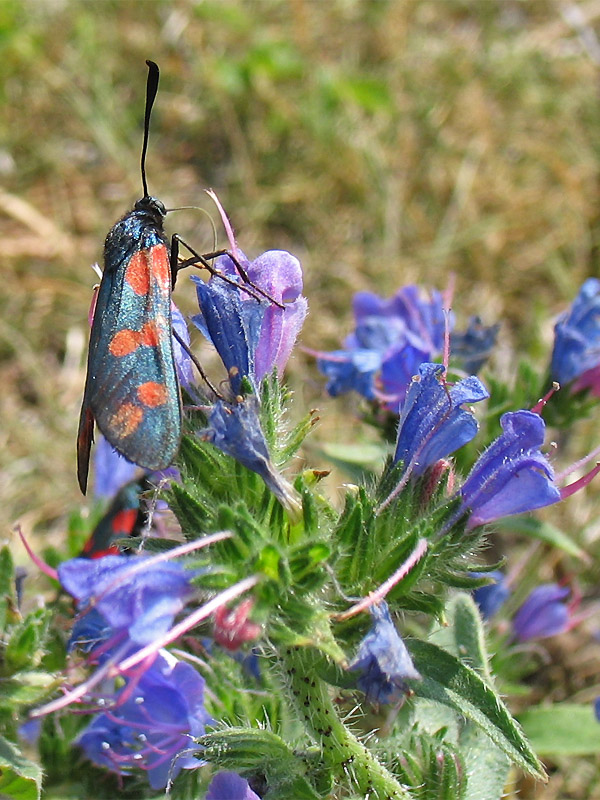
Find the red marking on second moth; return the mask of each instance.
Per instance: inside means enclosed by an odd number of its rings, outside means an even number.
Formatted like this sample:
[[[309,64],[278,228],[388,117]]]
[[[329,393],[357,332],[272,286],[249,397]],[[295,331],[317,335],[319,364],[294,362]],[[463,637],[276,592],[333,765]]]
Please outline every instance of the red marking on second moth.
[[[165,385],[157,382],[149,381],[138,386],[137,391],[137,395],[141,403],[148,407],[156,407],[165,404],[168,400],[168,392]]]
[[[130,534],[136,521],[138,512],[134,509],[128,509],[118,512],[111,521],[111,526],[113,535],[117,535],[121,533],[126,534]]]

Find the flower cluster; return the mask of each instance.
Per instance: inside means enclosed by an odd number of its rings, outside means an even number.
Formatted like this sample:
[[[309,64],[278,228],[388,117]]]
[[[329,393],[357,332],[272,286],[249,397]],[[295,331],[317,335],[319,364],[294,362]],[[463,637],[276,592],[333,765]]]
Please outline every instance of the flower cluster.
[[[102,665],[86,688],[93,689],[98,677],[107,676],[111,667],[124,678],[124,685],[118,689],[113,681],[104,681],[101,696],[83,695],[105,708],[79,736],[78,742],[91,760],[121,774],[126,774],[136,767],[146,770],[152,788],[162,788],[183,768],[196,768],[199,762],[191,755],[197,750],[191,738],[201,735],[210,718],[203,706],[204,680],[190,665],[179,662],[165,650],[156,650],[138,666],[128,670],[119,670],[118,665],[127,657],[163,637],[193,594],[192,579],[194,575],[179,562],[166,562],[161,558],[109,556],[93,560],[76,558],[59,565],[58,574],[61,585],[75,599],[78,615],[71,636],[71,648],[80,647],[87,655],[87,662]]]
[[[443,618],[443,601],[414,587],[422,573],[430,584],[460,586],[488,576],[492,581],[474,592],[484,618],[496,615],[511,593],[501,572],[466,573],[465,553],[473,553],[487,523],[554,504],[588,483],[599,467],[565,488],[546,451],[546,425],[537,408],[508,411],[500,417],[501,431],[466,468],[464,480],[456,472],[457,452],[475,440],[480,428],[477,418],[491,394],[476,373],[488,356],[499,330],[473,318],[464,333],[452,333],[453,318],[441,294],[406,286],[388,300],[364,291],[354,297],[355,328],[339,352],[315,352],[332,396],[353,389],[397,419],[396,441],[388,466],[376,489],[349,489],[348,508],[340,515],[313,488],[326,473],[306,470],[290,484],[269,449],[279,422],[267,418],[275,373],[282,374],[307,313],[300,262],[286,251],[271,250],[250,261],[239,248],[226,215],[214,197],[228,235],[230,251],[216,258],[209,281],[192,276],[199,308],[190,320],[219,354],[226,376],[214,386],[190,352],[186,319],[173,307],[174,351],[179,384],[204,415],[184,445],[166,498],[180,522],[184,545],[161,541],[161,556],[115,555],[114,536],[130,533],[148,475],[135,481],[136,470],[101,440],[96,452],[96,492],[99,497],[115,497],[107,515],[110,525],[93,539],[88,557],[63,562],[56,571],[62,587],[75,600],[76,614],[68,649],[79,654],[92,676],[45,708],[52,711],[76,702],[94,716],[75,741],[91,761],[122,776],[144,770],[153,791],[170,785],[179,773],[210,762],[211,742],[232,769],[203,776],[207,800],[254,800],[288,783],[287,796],[315,796],[304,760],[293,775],[298,753],[278,740],[269,755],[261,751],[268,725],[246,738],[236,727],[255,699],[232,669],[244,670],[226,654],[252,643],[278,665],[265,680],[282,681],[306,722],[308,739],[327,742],[320,755],[354,795],[399,796],[399,782],[373,759],[352,770],[338,767],[360,761],[366,750],[348,731],[338,737],[329,675],[340,689],[361,690],[364,704],[398,707],[413,693],[456,701],[461,692],[460,677],[452,678],[452,698],[443,691],[442,665],[462,666],[453,652],[430,672],[419,643],[404,644],[393,619],[401,609],[418,609]],[[588,281],[570,312],[558,321],[552,371],[575,389],[596,388],[597,308],[600,285]],[[569,588],[551,584],[535,588],[512,618],[511,644],[557,634],[574,625]],[[213,626],[190,642],[189,662],[165,648],[208,618]],[[223,546],[192,570],[177,558],[217,540]],[[260,715],[283,720],[276,693],[262,692]],[[213,465],[232,464],[221,452],[243,465],[231,470],[233,491]],[[349,619],[367,610],[372,620],[368,633]],[[330,610],[350,597],[356,604],[346,613]],[[448,349],[465,370],[449,368]],[[467,684],[474,686],[479,676],[469,668]],[[194,368],[200,370],[204,385],[196,384]],[[232,742],[241,743],[238,762]],[[238,600],[251,587],[253,596]]]
[[[442,353],[446,328],[450,331],[453,326],[453,314],[444,311],[444,299],[438,291],[432,290],[428,299],[417,286],[405,286],[389,299],[384,299],[371,292],[360,292],[355,295],[353,306],[356,324],[355,331],[344,340],[344,349],[331,352],[316,352],[318,369],[328,378],[327,391],[334,396],[353,390],[370,400],[380,401],[391,411],[399,413],[414,375],[418,373],[421,364],[432,361]],[[463,333],[451,335],[453,354],[468,372],[477,372],[486,360],[496,339],[498,326],[485,327],[478,318],[472,318],[467,329]]]

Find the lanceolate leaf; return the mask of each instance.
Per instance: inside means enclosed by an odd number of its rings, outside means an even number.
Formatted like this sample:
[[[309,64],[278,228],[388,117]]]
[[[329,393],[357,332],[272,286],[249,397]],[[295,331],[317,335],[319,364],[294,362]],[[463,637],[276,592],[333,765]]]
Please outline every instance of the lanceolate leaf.
[[[406,641],[416,668],[424,678],[421,682],[414,682],[412,687],[417,695],[431,699],[453,708],[480,728],[517,765],[539,779],[545,779],[545,773],[541,764],[519,728],[498,696],[473,669],[463,664],[448,652],[430,643],[418,640]]]

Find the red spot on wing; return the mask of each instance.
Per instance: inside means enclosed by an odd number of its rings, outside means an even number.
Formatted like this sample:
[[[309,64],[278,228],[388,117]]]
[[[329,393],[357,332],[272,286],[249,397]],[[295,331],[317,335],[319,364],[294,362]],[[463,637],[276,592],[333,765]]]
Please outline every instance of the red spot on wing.
[[[150,273],[149,256],[151,251],[145,250],[140,250],[133,255],[127,266],[124,277],[125,281],[137,295],[144,296],[149,293],[150,283]]]
[[[153,347],[158,346],[160,339],[160,332],[156,322],[152,321],[144,323],[140,332],[140,339],[142,344],[148,346]]]
[[[157,382],[149,381],[138,386],[137,391],[137,395],[141,403],[148,407],[155,407],[166,404],[168,400],[168,392],[165,385]]]
[[[109,345],[109,352],[114,356],[119,357],[123,357],[136,350],[140,343],[141,337],[140,332],[129,329],[121,329],[115,333]]]
[[[136,406],[132,403],[124,402],[109,419],[108,425],[113,435],[119,438],[131,435],[136,431],[142,421],[144,414],[143,409]]]
[[[162,243],[135,253],[130,260],[125,271],[125,281],[138,296],[145,296],[149,293],[151,280],[155,281],[162,293],[168,296],[171,290],[171,277],[169,255],[166,246]]]
[[[138,513],[137,509],[129,509],[118,512],[111,521],[112,532],[114,536],[124,535],[129,535],[132,531],[136,522]]]
[[[82,550],[82,555],[87,556],[93,559],[98,559],[108,555],[119,555],[120,551],[118,545],[111,545],[105,549],[97,550],[95,549],[93,540],[89,540]]]
[[[151,266],[151,272],[163,294],[168,295],[170,294],[172,283],[168,251],[164,244],[156,245],[150,249],[149,254]]]

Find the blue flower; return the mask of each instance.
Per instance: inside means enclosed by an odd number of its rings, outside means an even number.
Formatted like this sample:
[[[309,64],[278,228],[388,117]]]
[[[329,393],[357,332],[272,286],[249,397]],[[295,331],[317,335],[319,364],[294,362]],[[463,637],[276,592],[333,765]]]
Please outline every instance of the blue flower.
[[[117,452],[101,434],[100,434],[94,453],[95,480],[94,493],[97,498],[111,498],[127,483],[133,479],[138,469],[137,465],[130,462]]]
[[[570,594],[570,589],[566,587],[561,587],[556,584],[544,584],[532,590],[532,591],[516,613],[512,621],[513,629],[517,641],[524,642],[532,639],[549,637],[563,632],[569,629],[571,621],[571,613],[568,603],[565,602]]]
[[[374,703],[389,704],[398,704],[409,690],[405,680],[417,680],[421,677],[414,666],[407,649],[397,631],[390,615],[387,603],[382,602],[369,608],[374,621],[372,627],[360,644],[357,655],[348,668],[362,673],[358,679],[358,686],[365,694],[368,700]]]
[[[302,274],[300,264],[296,258],[284,251],[267,251],[250,263],[239,249],[236,255],[251,282],[278,302],[283,304],[283,308],[265,300],[260,302],[215,276],[208,283],[195,276],[191,278],[196,284],[200,313],[191,320],[216,348],[228,372],[234,394],[240,394],[242,377],[248,377],[255,386],[276,367],[282,374],[307,312],[307,301],[302,295]],[[240,277],[232,260],[227,255],[217,259],[215,266],[221,273],[239,281]]]
[[[284,506],[290,510],[297,510],[298,502],[291,487],[275,468],[272,462],[260,423],[259,414],[259,404],[255,395],[249,395],[235,403],[229,403],[219,400],[212,408],[209,416],[207,428],[200,432],[201,438],[212,443],[223,452],[237,460],[244,466],[260,475],[267,486]]]
[[[584,379],[585,386],[574,386],[575,389],[594,387],[599,381],[598,370],[600,366],[600,281],[592,277],[584,282],[570,310],[561,315],[555,327],[555,339],[551,365],[552,377],[563,385],[580,378]]]
[[[136,769],[146,770],[152,789],[161,789],[176,777],[180,770],[198,768],[202,763],[193,756],[199,749],[193,740],[204,734],[206,725],[213,721],[204,708],[204,679],[189,664],[178,661],[168,653],[164,650],[138,680],[129,679],[125,686],[113,696],[110,711],[97,715],[76,741],[90,760],[120,774],[129,774]]]
[[[212,780],[209,786],[205,800],[260,800],[259,796],[251,789],[247,781],[239,776],[237,773],[227,771],[218,773]]]
[[[594,702],[594,712],[597,720],[600,722],[600,697],[597,697]]]
[[[93,608],[106,624],[111,637],[117,642],[128,640],[134,645],[141,646],[147,645],[169,630],[175,617],[183,608],[193,593],[191,581],[195,573],[174,562],[158,562],[151,558],[111,555],[93,560],[77,558],[61,563],[58,568],[59,579],[64,589],[76,599],[78,610],[87,616]],[[96,619],[91,625],[91,630],[97,630],[102,621]]]
[[[471,573],[472,577],[484,578],[488,578],[491,582],[474,590],[473,595],[475,601],[484,619],[490,619],[502,606],[511,594],[503,572],[497,571],[484,573]]]
[[[500,325],[484,326],[478,316],[470,317],[467,329],[463,332],[453,332],[450,341],[450,346],[452,357],[460,362],[464,370],[470,374],[476,374],[487,360],[496,341]]]
[[[194,378],[193,365],[189,354],[176,338],[173,335],[173,350],[176,369],[178,379],[182,387],[190,392],[195,383]],[[173,302],[171,307],[172,315],[172,325],[173,329],[184,343],[189,347],[190,343],[189,331],[184,316]]]
[[[192,321],[212,344],[216,349],[227,371],[234,395],[240,394],[242,389],[242,378],[249,377],[254,384],[254,356],[257,346],[260,326],[267,306],[254,301],[243,302],[239,292],[226,283],[217,279],[206,282],[195,276],[191,277],[195,283],[201,314],[192,317]]]
[[[412,476],[417,477],[423,474],[427,468],[469,442],[477,434],[478,424],[471,412],[462,408],[463,404],[477,402],[487,398],[489,394],[479,379],[473,376],[448,386],[443,383],[444,366],[426,362],[419,367],[419,375],[412,380],[400,416],[394,462],[402,461],[405,472],[410,467]]]
[[[473,527],[504,517],[529,511],[558,502],[561,498],[561,494],[554,481],[554,471],[547,458],[540,450],[545,437],[545,424],[540,416],[530,411],[523,410],[504,414],[500,420],[503,432],[484,452],[476,462],[460,491],[463,501],[462,508],[470,511],[469,526]]]
[[[382,362],[381,355],[377,351],[361,348],[357,348],[353,350],[340,350],[320,354],[315,351],[313,355],[322,356],[317,358],[317,366],[320,372],[329,379],[326,389],[330,396],[335,397],[353,390],[370,400],[375,399],[375,377],[381,368]]]
[[[424,299],[417,286],[405,286],[391,298],[385,299],[369,292],[360,292],[355,295],[353,304],[356,323],[355,331],[345,339],[343,350],[326,353],[314,352],[319,370],[329,378],[326,390],[334,396],[353,389],[368,399],[380,399],[391,410],[396,411],[403,400],[412,377],[422,362],[429,361],[442,350],[446,323],[441,294],[432,290],[430,299]]]

